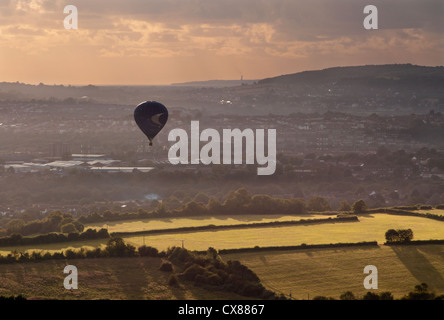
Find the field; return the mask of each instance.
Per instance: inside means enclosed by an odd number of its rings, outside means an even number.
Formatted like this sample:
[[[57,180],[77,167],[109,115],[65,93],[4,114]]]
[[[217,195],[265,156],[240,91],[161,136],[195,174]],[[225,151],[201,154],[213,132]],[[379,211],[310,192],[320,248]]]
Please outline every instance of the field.
[[[0,295],[16,295],[21,294],[30,299],[126,299],[160,299],[164,300],[185,299],[242,299],[242,297],[232,293],[205,290],[183,282],[177,287],[168,286],[167,281],[170,274],[159,270],[161,262],[160,258],[111,258],[103,259],[70,260],[69,264],[75,265],[78,269],[79,283],[79,290],[64,290],[63,282],[66,275],[62,272],[68,262],[56,260],[32,263],[5,265],[0,265]]]
[[[182,239],[186,248],[192,250],[206,250],[209,246],[218,249],[227,249],[260,246],[279,246],[307,244],[324,244],[346,242],[377,241],[381,243],[385,242],[385,232],[389,229],[410,228],[414,231],[414,240],[444,239],[444,222],[413,216],[399,216],[384,214],[361,215],[358,222],[349,222],[277,227],[273,228],[269,227],[234,230],[192,232],[173,234],[137,236],[124,237],[125,241],[138,247],[144,244],[163,250],[173,246],[182,246]],[[273,221],[297,220],[294,216],[277,217],[269,216],[265,217],[257,216],[242,216],[234,218],[223,217],[225,219],[211,218],[180,218],[175,223],[166,221],[166,219],[141,221],[119,222],[115,224],[114,231],[138,231],[142,225],[151,225],[145,229],[163,229],[166,224],[171,228],[177,227],[202,225],[227,223],[231,224]],[[13,250],[21,251],[30,250],[41,250],[60,251],[69,247],[78,248],[83,246],[94,247],[106,244],[106,240],[95,240],[78,242],[16,247],[0,247],[0,254],[6,254]],[[304,218],[324,218],[327,216],[304,216]]]
[[[444,209],[436,209],[434,208],[430,210],[418,210],[413,212],[417,212],[423,214],[429,213],[439,215],[444,215]]]
[[[385,232],[389,229],[412,228],[415,240],[444,239],[444,222],[413,216],[397,216],[385,214],[374,214],[372,215],[364,215],[359,217],[360,222],[355,222],[294,226],[271,228],[257,228],[238,230],[210,231],[189,233],[126,237],[124,240],[136,246],[146,244],[162,250],[172,246],[180,246],[183,240],[186,248],[193,250],[206,250],[209,246],[218,249],[227,249],[260,246],[279,246],[307,244],[324,244],[346,242],[377,241],[381,243],[385,243]]]
[[[378,290],[374,291],[378,293],[386,291],[390,291],[396,298],[400,298],[412,290],[415,285],[425,282],[437,294],[444,294],[444,245],[423,245],[407,247],[391,247],[381,246],[377,248],[354,248],[324,249],[283,252],[275,251],[256,253],[244,253],[223,255],[224,260],[239,260],[253,270],[259,277],[264,285],[270,289],[289,296],[290,290],[294,299],[305,299],[320,295],[329,296],[336,298],[342,293],[349,290],[359,297],[367,293],[363,286],[364,277],[363,270],[366,265],[375,265],[378,269]]]
[[[91,228],[98,230],[102,228],[107,228],[110,233],[115,232],[131,232],[147,230],[164,229],[187,227],[191,227],[211,225],[228,225],[271,222],[276,221],[297,221],[301,219],[319,219],[329,217],[325,215],[302,215],[288,216],[270,215],[266,216],[260,215],[247,215],[237,216],[235,217],[222,215],[215,217],[200,217],[178,218],[149,219],[125,221],[118,221],[114,222],[89,224],[85,226],[85,229]]]
[[[359,296],[367,293],[362,284],[364,278],[363,269],[366,265],[376,265],[379,273],[379,292],[391,291],[397,299],[412,290],[415,285],[425,281],[436,293],[444,294],[444,245],[432,245],[388,247],[380,245],[379,247],[363,248],[312,249],[300,251],[274,251],[255,253],[243,253],[223,255],[224,260],[239,260],[256,272],[265,286],[272,290],[297,299],[305,299],[320,295],[337,297],[349,289]],[[159,271],[160,260],[156,258],[110,259],[90,259],[68,262],[79,267],[79,278],[84,287],[74,292],[63,290],[63,269],[67,262],[54,260],[35,263],[0,265],[0,295],[23,294],[29,297],[68,299],[222,299],[239,298],[227,293],[213,292],[182,284],[182,288],[171,288],[166,283],[166,274]],[[412,228],[415,240],[444,239],[444,222],[421,217],[380,214],[359,215],[359,222],[350,222],[214,231],[124,237],[125,241],[138,247],[144,244],[163,250],[173,246],[181,246],[183,241],[185,248],[193,250],[205,250],[209,247],[224,249],[261,246],[279,246],[307,244],[324,244],[345,242],[378,241],[381,245],[385,240],[385,232],[389,229]],[[174,228],[191,226],[216,225],[322,218],[327,216],[271,216],[242,216],[236,217],[164,219],[118,222],[107,224],[111,232]],[[20,247],[0,248],[0,254],[4,255],[13,250],[59,251],[72,248],[105,246],[107,239],[88,241]],[[105,224],[96,224],[97,229]]]

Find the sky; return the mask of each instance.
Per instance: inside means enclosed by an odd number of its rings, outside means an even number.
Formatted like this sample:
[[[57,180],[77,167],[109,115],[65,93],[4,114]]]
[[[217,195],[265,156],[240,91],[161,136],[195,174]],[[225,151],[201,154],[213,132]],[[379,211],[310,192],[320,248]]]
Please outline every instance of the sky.
[[[203,80],[226,79],[259,79],[309,70],[316,70],[338,66],[375,64],[408,63],[431,66],[444,65],[444,0],[207,0],[0,0],[0,81],[32,83],[86,85],[151,85]],[[366,30],[362,24],[366,15],[363,10],[370,3],[378,8],[378,30]],[[67,15],[63,11],[66,5],[75,5],[78,11],[78,29],[65,30],[63,21]]]

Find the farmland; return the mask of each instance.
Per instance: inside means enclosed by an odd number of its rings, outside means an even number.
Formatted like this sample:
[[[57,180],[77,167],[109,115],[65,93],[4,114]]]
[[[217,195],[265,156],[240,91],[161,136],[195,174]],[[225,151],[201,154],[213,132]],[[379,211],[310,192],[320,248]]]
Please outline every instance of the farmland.
[[[363,270],[366,265],[375,265],[378,269],[378,288],[377,293],[389,291],[398,299],[408,293],[416,285],[424,282],[428,284],[431,290],[438,294],[444,294],[444,245],[422,245],[420,246],[411,246],[389,247],[385,246],[373,247],[305,250],[301,251],[279,251],[242,253],[223,255],[223,260],[235,259],[246,265],[256,273],[267,288],[289,296],[290,290],[294,299],[305,299],[321,295],[338,299],[339,295],[349,290],[359,297],[369,291],[364,289],[363,284],[364,277]]]
[[[169,274],[158,270],[161,263],[161,258],[110,258],[106,259],[69,260],[69,263],[75,265],[79,271],[79,290],[65,290],[63,285],[65,261],[55,260],[31,263],[0,265],[0,295],[16,295],[21,294],[30,299],[157,299],[167,300],[178,299],[243,299],[236,294],[219,291],[212,292],[183,282],[177,287],[168,286],[167,281]]]
[[[374,214],[372,215],[363,215],[359,217],[360,222],[295,226],[272,228],[258,228],[239,230],[212,231],[177,234],[126,237],[124,240],[136,246],[146,244],[162,250],[172,246],[180,246],[183,239],[186,248],[193,250],[206,250],[209,246],[218,249],[228,249],[244,247],[265,246],[281,246],[307,244],[318,244],[348,242],[375,241],[381,243],[385,242],[385,233],[388,229],[413,228],[415,240],[444,239],[444,223],[420,217],[404,216],[396,216],[384,214]]]
[[[182,246],[182,239],[186,248],[192,250],[206,250],[209,246],[218,249],[228,249],[259,246],[281,246],[307,244],[319,244],[347,242],[377,241],[381,243],[385,242],[385,232],[391,228],[395,229],[410,228],[414,231],[414,240],[444,239],[444,222],[413,216],[397,216],[384,214],[359,215],[359,222],[273,227],[266,227],[236,230],[208,231],[138,236],[130,236],[124,237],[125,241],[137,247],[145,244],[163,250],[175,246]],[[303,217],[285,216],[280,217],[272,216],[241,216],[232,218],[197,218],[163,219],[121,222],[109,223],[111,231],[126,231],[147,230],[160,228],[207,225],[212,223],[217,225],[275,221],[297,220]],[[41,250],[58,251],[69,248],[78,248],[83,246],[94,247],[106,244],[106,240],[87,241],[30,246],[8,247],[0,247],[0,254],[5,254],[13,250],[21,251],[30,250]],[[320,215],[303,216],[311,219],[327,217]],[[105,224],[98,224],[97,228],[103,227]]]
[[[363,269],[366,265],[377,265],[379,276],[379,292],[389,291],[399,299],[419,283],[425,282],[438,294],[444,294],[444,245],[401,246],[391,247],[381,245],[377,247],[364,247],[325,249],[314,249],[283,251],[277,250],[258,252],[222,254],[223,261],[238,260],[256,273],[267,289],[298,299],[305,299],[320,295],[338,298],[343,292],[350,290],[360,297],[365,293],[362,283],[364,278]],[[207,299],[234,298],[226,293],[209,293],[205,290],[183,284],[178,288],[171,288],[166,283],[165,274],[157,270],[161,261],[157,258],[136,258],[130,263],[124,258],[78,260],[74,263],[83,273],[79,274],[87,283],[83,290],[68,292],[61,287],[65,261],[46,261],[24,264],[0,265],[0,295],[23,294],[29,297],[71,299],[93,299],[98,298],[121,299]],[[184,244],[185,248],[192,250],[205,250],[209,247],[227,249],[275,246],[289,246],[305,244],[321,244],[370,241],[376,241],[380,244],[385,241],[384,235],[387,230],[409,228],[413,230],[415,240],[444,239],[444,222],[415,216],[404,216],[379,213],[360,215],[358,222],[349,222],[270,227],[259,227],[231,230],[190,232],[124,237],[124,241],[138,247],[144,244],[163,250]],[[282,216],[271,216],[200,217],[111,222],[87,226],[97,228],[108,227],[111,232],[126,232],[196,226],[219,225],[326,218],[326,215]],[[104,247],[108,239],[64,243],[0,248],[0,254],[4,255],[13,250],[22,251],[59,251],[69,249]]]
[[[100,223],[90,224],[85,226],[86,229],[90,228],[98,230],[102,228],[107,228],[110,233],[115,232],[131,232],[147,230],[188,227],[193,227],[211,225],[230,225],[254,223],[262,222],[262,223],[278,221],[296,221],[302,219],[320,219],[329,217],[329,216],[317,214],[312,215],[292,216],[269,215],[265,216],[261,215],[254,215],[230,216],[223,215],[215,217],[200,217],[178,218],[168,218],[148,219]]]

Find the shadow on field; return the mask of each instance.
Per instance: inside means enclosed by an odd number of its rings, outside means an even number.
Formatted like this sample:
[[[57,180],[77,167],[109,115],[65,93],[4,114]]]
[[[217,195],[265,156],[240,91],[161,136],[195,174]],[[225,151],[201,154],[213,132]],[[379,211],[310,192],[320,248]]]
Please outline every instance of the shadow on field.
[[[424,283],[428,284],[431,288],[435,289],[444,290],[444,280],[441,274],[429,261],[415,246],[393,246],[392,249],[394,252],[409,271],[418,281],[420,283]]]

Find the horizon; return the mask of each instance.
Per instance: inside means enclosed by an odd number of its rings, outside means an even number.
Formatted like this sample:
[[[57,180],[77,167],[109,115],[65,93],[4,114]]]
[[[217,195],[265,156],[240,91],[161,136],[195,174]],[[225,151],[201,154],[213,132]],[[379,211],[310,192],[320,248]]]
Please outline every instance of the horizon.
[[[428,67],[435,68],[444,67],[444,65],[421,65],[407,62],[405,63],[398,63],[376,64],[349,65],[337,66],[333,66],[325,68],[319,69],[312,69],[269,76],[263,78],[257,79],[215,79],[193,80],[182,82],[174,82],[162,84],[161,83],[157,84],[116,84],[118,83],[110,84],[84,83],[85,84],[62,83],[56,83],[52,84],[41,82],[33,82],[35,83],[16,81],[0,81],[0,83],[4,83],[13,84],[15,83],[20,84],[37,86],[40,84],[47,86],[62,86],[83,87],[91,85],[91,86],[108,87],[156,87],[171,86],[183,84],[187,83],[200,82],[225,81],[260,81],[265,79],[269,79],[306,72],[316,71],[320,71],[337,68],[357,67],[372,66],[404,65],[409,65],[423,67]]]

